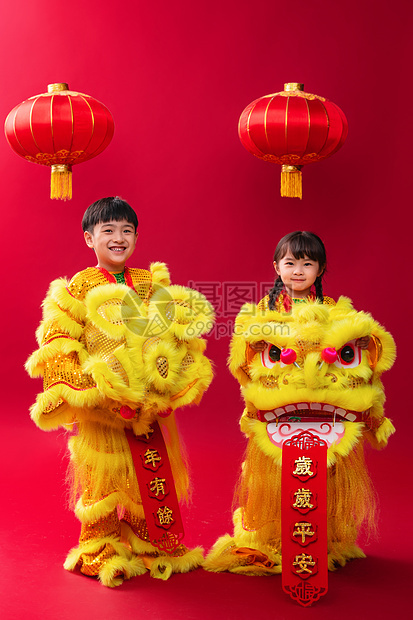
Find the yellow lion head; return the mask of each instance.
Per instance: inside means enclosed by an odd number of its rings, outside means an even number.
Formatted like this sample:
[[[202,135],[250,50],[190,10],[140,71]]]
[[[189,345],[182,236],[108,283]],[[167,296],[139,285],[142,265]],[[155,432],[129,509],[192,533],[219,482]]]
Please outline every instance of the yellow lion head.
[[[253,434],[263,450],[277,459],[281,458],[283,441],[302,430],[310,430],[328,442],[329,464],[335,463],[335,454],[346,455],[362,433],[367,433],[371,442],[379,446],[385,445],[388,437],[394,430],[393,425],[383,415],[384,392],[380,377],[381,373],[391,367],[395,358],[395,345],[392,336],[368,314],[354,310],[349,299],[341,297],[335,306],[323,305],[318,302],[306,302],[295,305],[290,314],[258,309],[254,304],[245,304],[236,321],[229,362],[230,371],[240,380],[246,407],[242,421],[242,429],[249,435]],[[247,343],[265,340],[265,351],[255,353]],[[369,347],[366,351],[357,346],[356,340],[366,336],[370,337]]]

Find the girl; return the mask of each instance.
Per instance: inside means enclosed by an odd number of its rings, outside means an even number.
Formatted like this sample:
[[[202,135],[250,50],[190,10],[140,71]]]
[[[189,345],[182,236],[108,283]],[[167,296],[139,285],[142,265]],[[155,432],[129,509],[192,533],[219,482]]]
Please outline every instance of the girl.
[[[273,287],[265,298],[261,300],[258,307],[265,310],[276,310],[280,312],[289,312],[293,304],[309,301],[317,301],[329,305],[335,305],[335,301],[331,298],[323,295],[322,278],[326,270],[327,261],[325,247],[321,239],[314,233],[306,231],[296,231],[286,235],[279,241],[274,254],[273,263],[277,276]],[[264,340],[249,344],[254,351],[263,351],[267,344]],[[364,349],[368,348],[369,336],[357,340],[356,345]]]
[[[206,570],[259,575],[281,573],[282,538],[285,542],[283,568],[289,577],[293,572],[300,583],[291,587],[298,600],[319,588],[299,579],[311,578],[312,568],[300,566],[300,561],[318,562],[316,544],[307,549],[306,545],[327,540],[328,565],[331,570],[353,558],[365,556],[356,543],[359,530],[363,524],[375,529],[375,498],[364,460],[364,441],[368,440],[375,448],[384,447],[395,429],[383,410],[384,393],[380,379],[381,373],[392,365],[395,352],[392,337],[368,315],[354,310],[349,300],[342,299],[337,302],[323,295],[322,278],[326,268],[325,248],[319,237],[313,233],[297,231],[282,238],[275,251],[274,264],[277,275],[274,287],[259,304],[260,313],[253,304],[243,307],[236,320],[230,351],[229,368],[240,384],[245,405],[239,426],[249,440],[233,505],[234,534],[220,537],[203,563]],[[307,483],[314,470],[302,476],[298,465],[303,460],[313,464],[322,458],[327,461],[326,483],[322,490],[327,519],[317,527],[313,490]],[[310,439],[309,453],[283,465],[284,446],[296,439],[300,449],[305,445],[306,437]],[[321,458],[318,439],[327,443],[329,452]],[[286,507],[283,527],[281,509],[283,498]],[[360,355],[360,347],[369,349],[368,355]],[[304,507],[298,498],[305,494]]]

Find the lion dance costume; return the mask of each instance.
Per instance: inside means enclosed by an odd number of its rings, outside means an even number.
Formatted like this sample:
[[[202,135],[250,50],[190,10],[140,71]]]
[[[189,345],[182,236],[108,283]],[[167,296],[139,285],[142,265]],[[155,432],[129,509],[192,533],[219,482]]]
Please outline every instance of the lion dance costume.
[[[70,551],[64,565],[67,570],[78,568],[86,575],[98,576],[104,585],[117,586],[124,580],[150,570],[152,576],[167,580],[172,572],[186,572],[198,566],[203,558],[201,547],[189,551],[181,541],[183,535],[178,502],[188,496],[188,476],[173,413],[176,408],[199,401],[213,378],[210,362],[203,354],[206,344],[200,336],[210,329],[213,315],[211,306],[201,294],[183,287],[171,285],[165,264],[155,262],[149,270],[125,268],[125,283],[117,283],[114,276],[100,268],[89,268],[75,275],[70,282],[60,278],[52,283],[43,305],[43,320],[37,332],[39,347],[28,360],[26,367],[31,376],[43,376],[44,388],[31,409],[31,418],[43,431],[63,427],[69,431],[70,475],[76,515],[82,523],[79,545]]]
[[[257,305],[245,304],[237,318],[230,351],[229,368],[240,384],[245,406],[240,427],[248,439],[247,452],[235,498],[236,508],[233,515],[234,534],[220,537],[207,557],[203,567],[214,572],[225,571],[253,575],[281,573],[282,458],[286,443],[294,434],[310,432],[326,444],[326,569],[332,570],[352,558],[365,557],[357,542],[358,532],[363,524],[375,529],[375,497],[364,459],[364,442],[368,442],[375,448],[383,448],[395,428],[383,412],[384,394],[380,374],[391,367],[395,358],[394,340],[369,314],[357,312],[347,298],[341,297],[336,304],[331,298],[294,304],[289,312],[283,312],[282,303],[277,303],[276,309],[268,310],[268,296]],[[311,511],[302,516],[298,512],[292,537],[308,544],[315,533],[311,526]],[[310,558],[311,552],[305,548],[297,552],[295,569],[299,577],[308,578],[313,563],[303,564],[302,557]],[[357,339],[369,335],[370,339],[368,349],[362,351],[356,344]],[[262,340],[266,342],[265,351],[255,352],[248,343]],[[307,483],[297,481],[298,493],[305,494]],[[283,557],[283,572],[287,567]]]

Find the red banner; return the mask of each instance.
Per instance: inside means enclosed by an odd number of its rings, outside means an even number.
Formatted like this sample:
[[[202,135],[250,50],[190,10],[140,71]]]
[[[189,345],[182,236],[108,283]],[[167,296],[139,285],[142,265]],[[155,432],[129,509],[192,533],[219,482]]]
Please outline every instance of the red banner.
[[[131,430],[125,430],[131,453],[139,486],[147,526],[152,545],[169,554],[173,553],[181,543],[184,536],[184,532],[179,505],[166,446],[158,423],[154,422],[151,426],[151,432],[147,435],[135,436]]]
[[[283,443],[282,474],[282,582],[284,591],[303,606],[309,606],[328,591],[327,525],[327,443],[308,431],[304,431]]]

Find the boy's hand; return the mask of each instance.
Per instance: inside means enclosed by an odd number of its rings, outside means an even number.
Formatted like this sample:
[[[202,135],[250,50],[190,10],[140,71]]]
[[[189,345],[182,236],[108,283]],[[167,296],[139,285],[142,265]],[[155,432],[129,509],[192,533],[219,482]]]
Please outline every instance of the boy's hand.
[[[370,340],[370,336],[367,336],[359,338],[356,341],[356,346],[360,347],[362,349],[367,349],[369,345]]]
[[[267,344],[264,340],[260,340],[262,341],[252,342],[249,343],[249,344],[252,349],[257,352],[261,352],[262,351],[266,348]]]

